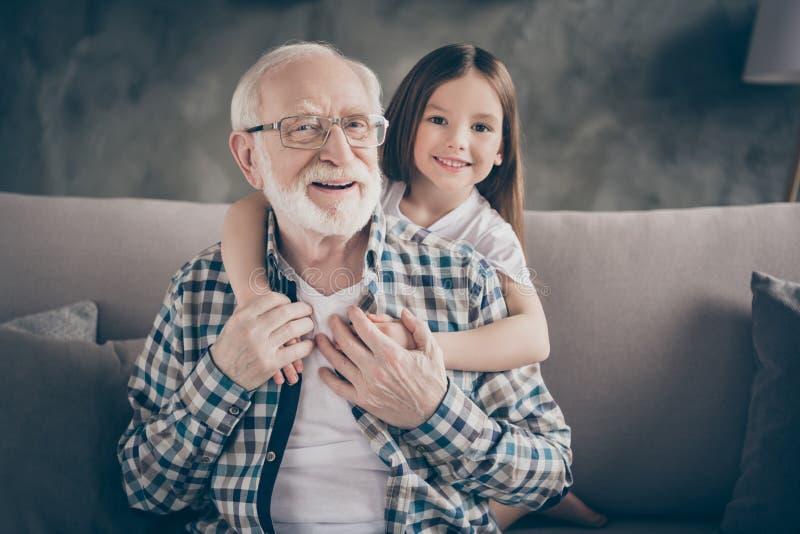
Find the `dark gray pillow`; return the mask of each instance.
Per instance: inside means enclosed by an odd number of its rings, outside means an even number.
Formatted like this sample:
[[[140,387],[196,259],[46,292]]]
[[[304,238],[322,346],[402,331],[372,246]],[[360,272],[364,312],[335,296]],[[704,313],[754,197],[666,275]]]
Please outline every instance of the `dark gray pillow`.
[[[77,340],[95,342],[97,337],[98,309],[94,302],[87,300],[50,310],[16,318],[7,322],[0,324],[1,327],[27,332],[55,339],[68,340]]]
[[[3,532],[49,533],[54,532],[154,532],[179,530],[186,519],[178,517],[166,519],[130,509],[122,488],[120,467],[116,458],[116,444],[131,416],[126,387],[132,361],[142,349],[143,340],[107,343],[103,345],[80,341],[60,341],[0,327],[0,427],[4,430],[0,443],[0,478],[3,488],[0,510]]]
[[[767,532],[771,533],[800,532],[800,515],[797,508],[800,503],[800,284],[782,280],[754,271],[751,282],[753,297],[752,309],[753,337],[757,369],[752,386],[746,433],[740,466],[741,473],[723,518],[722,528],[725,533]]]

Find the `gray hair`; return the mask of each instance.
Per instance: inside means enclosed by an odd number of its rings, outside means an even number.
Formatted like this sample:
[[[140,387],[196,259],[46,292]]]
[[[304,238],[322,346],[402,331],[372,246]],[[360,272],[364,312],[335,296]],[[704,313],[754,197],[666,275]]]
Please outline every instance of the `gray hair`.
[[[233,130],[240,130],[257,125],[260,121],[257,113],[258,99],[258,83],[262,76],[270,70],[276,67],[305,57],[324,55],[342,58],[350,66],[361,81],[370,101],[371,113],[382,113],[380,84],[374,72],[362,63],[345,56],[330,44],[318,42],[299,42],[280,46],[262,55],[257,62],[248,69],[239,81],[233,95],[231,103],[231,124]]]

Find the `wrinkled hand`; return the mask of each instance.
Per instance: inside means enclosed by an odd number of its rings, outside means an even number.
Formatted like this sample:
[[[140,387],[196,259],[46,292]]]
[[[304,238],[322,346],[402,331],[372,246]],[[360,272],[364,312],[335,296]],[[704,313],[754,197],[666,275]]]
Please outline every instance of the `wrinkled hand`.
[[[404,325],[402,321],[397,320],[386,314],[367,314],[367,316],[378,328],[383,333],[405,349],[412,350],[417,347],[412,334],[408,328]]]
[[[310,340],[303,340],[293,344],[287,344],[292,340],[312,331],[315,325],[310,317],[312,310],[309,305],[301,302],[292,303],[285,295],[275,292],[259,297],[236,309],[224,326],[222,331],[211,349],[211,356],[219,369],[232,380],[248,391],[255,389],[265,383],[270,377],[295,361],[305,357],[314,349],[314,343]]]
[[[346,380],[342,380],[329,368],[320,369],[320,377],[335,393],[391,425],[406,429],[417,427],[431,417],[441,402],[446,392],[447,382],[442,352],[425,322],[418,320],[405,308],[401,315],[401,321],[411,333],[415,344],[415,350],[406,350],[387,336],[358,307],[349,307],[347,313],[356,336],[338,315],[331,318],[332,331],[338,350],[325,335],[316,335],[317,348]]]

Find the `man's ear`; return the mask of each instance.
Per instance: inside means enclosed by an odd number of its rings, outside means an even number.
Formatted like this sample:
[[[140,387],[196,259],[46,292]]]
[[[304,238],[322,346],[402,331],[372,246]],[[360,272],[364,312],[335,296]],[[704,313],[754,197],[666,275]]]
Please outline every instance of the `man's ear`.
[[[255,162],[255,156],[254,137],[251,133],[240,131],[232,131],[229,137],[229,146],[235,160],[248,182],[254,189],[263,190],[263,178],[260,173]]]

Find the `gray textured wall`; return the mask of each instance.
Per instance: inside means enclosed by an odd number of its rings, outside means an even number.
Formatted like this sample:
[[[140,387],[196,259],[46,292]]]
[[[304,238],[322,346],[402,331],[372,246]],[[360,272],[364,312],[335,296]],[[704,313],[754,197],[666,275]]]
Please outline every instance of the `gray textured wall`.
[[[746,85],[741,78],[756,0],[551,0],[488,2],[466,1],[291,1],[201,0],[191,2],[42,0],[0,6],[0,132],[1,190],[59,195],[134,196],[229,202],[250,191],[227,150],[229,98],[240,74],[266,49],[290,39],[326,39],[374,68],[383,82],[386,102],[405,72],[426,52],[448,42],[470,41],[495,53],[506,63],[517,85],[526,136],[527,208],[609,210],[753,203],[780,200],[800,127],[800,89]]]

